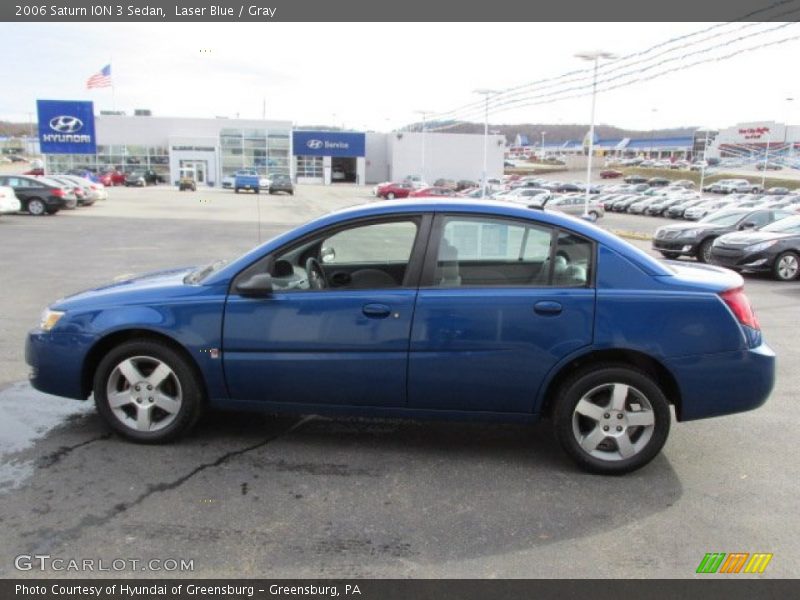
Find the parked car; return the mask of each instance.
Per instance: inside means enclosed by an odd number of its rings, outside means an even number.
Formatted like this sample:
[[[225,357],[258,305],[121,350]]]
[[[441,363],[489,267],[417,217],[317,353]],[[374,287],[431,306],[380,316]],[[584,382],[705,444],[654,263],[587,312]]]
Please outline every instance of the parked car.
[[[424,188],[412,191],[409,195],[411,198],[448,197],[456,196],[453,188],[432,186],[430,187]]]
[[[666,216],[670,218],[683,218],[685,211],[702,203],[707,202],[707,198],[699,198],[697,199],[687,200],[669,207],[666,211]]]
[[[781,164],[773,162],[769,162],[765,165],[763,161],[759,161],[756,165],[757,170],[782,170],[783,166]]]
[[[715,199],[713,200],[707,200],[685,210],[682,218],[689,220],[697,221],[716,211],[727,207],[731,207],[734,203],[726,199]]]
[[[635,184],[644,184],[648,182],[648,178],[638,175],[628,175],[623,179],[626,183]]]
[[[515,188],[507,192],[496,193],[491,197],[495,200],[518,202],[529,204],[536,202],[541,202],[552,197],[553,191],[543,188],[523,187],[521,188]]]
[[[8,186],[14,189],[15,194],[21,204],[21,209],[35,216],[40,216],[46,214],[54,214],[76,202],[76,198],[60,185],[45,178],[41,178],[11,175],[0,176],[0,186]]]
[[[120,171],[112,170],[99,174],[98,177],[98,181],[104,185],[104,186],[109,187],[121,185],[125,185],[126,175]]]
[[[23,175],[36,176],[44,176],[45,172],[43,167],[35,167],[23,172]]]
[[[190,191],[195,192],[197,188],[193,170],[188,172],[188,170],[181,173],[178,184],[179,191]]]
[[[405,198],[416,189],[413,183],[403,181],[405,182],[393,182],[378,187],[375,196],[386,199]]]
[[[599,174],[602,179],[609,179],[620,178],[625,174],[621,171],[610,169],[601,170]]]
[[[260,177],[255,169],[243,169],[236,172],[234,176],[234,189],[235,193],[239,193],[242,190],[250,190],[257,194],[260,192]]]
[[[686,199],[682,196],[666,196],[661,198],[657,198],[654,202],[646,207],[644,214],[652,216],[663,216],[667,210],[673,206],[686,201]]]
[[[672,182],[668,179],[660,177],[654,177],[647,180],[647,184],[652,187],[664,187],[669,186]]]
[[[581,216],[585,214],[590,221],[594,222],[601,218],[605,215],[605,210],[603,205],[592,198],[587,206],[585,194],[579,195],[570,195],[551,198],[543,201],[541,206],[549,210],[556,210],[570,215]]]
[[[772,187],[764,191],[764,194],[768,195],[779,196],[786,195],[790,193],[789,188],[785,187]]]
[[[134,171],[125,175],[124,185],[127,187],[145,187],[147,184],[144,172],[138,171]]]
[[[711,248],[711,263],[742,272],[767,272],[780,281],[789,281],[796,280],[800,274],[800,215],[795,215],[779,220],[758,230],[732,233],[719,237]]]
[[[235,177],[231,175],[222,177],[221,186],[224,189],[233,189],[235,182]]]
[[[759,210],[735,208],[716,212],[695,223],[669,225],[658,228],[652,241],[652,248],[667,258],[676,258],[680,256],[691,256],[704,263],[711,261],[711,249],[715,239],[722,235],[736,231],[754,230],[791,215],[788,211]]]
[[[270,177],[270,185],[268,189],[268,194],[275,194],[281,192],[293,195],[294,191],[293,183],[290,177],[285,174],[272,174]]]
[[[47,178],[68,190],[76,197],[76,206],[89,206],[95,203],[95,199],[91,194],[91,190],[86,183],[92,183],[85,180],[81,183],[70,178],[75,176],[59,175],[52,175]]]
[[[453,190],[457,190],[457,185],[456,181],[450,179],[440,178],[433,182],[433,187],[437,187],[448,188]]]
[[[731,179],[724,182],[725,183],[719,182],[719,192],[725,194],[737,192],[752,193],[759,193],[762,189],[760,185],[751,183],[745,179]]]
[[[651,206],[657,203],[662,202],[664,197],[658,196],[651,196],[643,200],[633,203],[628,207],[627,212],[630,214],[645,214],[646,210]]]
[[[633,203],[641,201],[646,199],[647,197],[640,194],[634,194],[636,195],[631,195],[614,203],[613,208],[613,212],[627,212],[627,210]]]
[[[3,186],[0,186],[0,214],[8,214],[18,212],[22,209],[22,205],[17,197],[13,188],[4,184]]]
[[[583,468],[597,473],[621,474],[644,466],[660,452],[669,434],[672,406],[680,422],[756,409],[766,401],[774,384],[775,355],[765,342],[739,276],[729,270],[680,264],[666,265],[598,227],[567,215],[505,203],[427,201],[374,203],[331,213],[275,238],[231,262],[147,274],[63,298],[48,307],[25,341],[32,386],[45,393],[84,400],[92,394],[99,414],[118,434],[140,443],[162,443],[176,439],[193,427],[205,408],[388,417],[499,419],[527,423],[549,414],[560,446]],[[653,327],[654,315],[669,326]]]
[[[679,187],[687,189],[695,189],[696,185],[693,181],[686,179],[682,179],[680,180],[670,181],[670,186],[675,187]]]
[[[63,178],[70,180],[83,187],[88,200],[92,202],[103,201],[108,199],[108,193],[104,184],[73,175],[64,175]]]
[[[480,186],[481,185],[471,180],[460,180],[456,182],[456,191],[462,191]],[[489,183],[487,180],[487,186]]]

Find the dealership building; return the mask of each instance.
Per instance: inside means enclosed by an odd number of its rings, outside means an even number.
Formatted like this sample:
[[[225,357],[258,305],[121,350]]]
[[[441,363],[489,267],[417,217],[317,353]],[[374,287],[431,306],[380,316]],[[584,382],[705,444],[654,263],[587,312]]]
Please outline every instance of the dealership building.
[[[480,180],[484,166],[484,143],[486,147],[487,177],[502,177],[505,140],[502,135],[490,135],[485,142],[483,135],[409,132],[386,133],[295,129],[290,121],[257,119],[157,117],[144,110],[136,111],[136,115],[110,114],[94,115],[91,102],[39,101],[39,140],[48,172],[55,173],[76,169],[137,171],[152,170],[169,182],[175,182],[183,175],[191,175],[200,184],[216,186],[240,169],[254,169],[262,176],[278,173],[288,174],[298,183],[329,184],[345,183],[366,184],[415,177],[431,183],[438,178]]]

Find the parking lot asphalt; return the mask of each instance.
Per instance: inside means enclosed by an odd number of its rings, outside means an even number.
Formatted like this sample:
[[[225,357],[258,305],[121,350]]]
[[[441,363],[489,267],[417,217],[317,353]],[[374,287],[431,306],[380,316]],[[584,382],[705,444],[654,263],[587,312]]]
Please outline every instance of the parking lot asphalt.
[[[127,274],[236,256],[258,243],[257,203],[261,212],[261,240],[332,209],[371,200],[367,188],[300,186],[295,197],[238,195],[220,189],[183,194],[169,188],[111,190],[108,202],[50,217],[0,216],[0,270],[4,279],[0,308],[0,576],[81,576],[73,572],[19,572],[13,567],[16,555],[40,553],[66,558],[193,559],[195,576],[361,577],[691,577],[706,552],[770,552],[775,555],[762,577],[795,577],[800,556],[800,518],[797,511],[798,469],[793,415],[800,386],[797,313],[800,283],[780,284],[764,277],[746,277],[746,287],[767,339],[778,355],[778,380],[771,398],[760,410],[734,416],[674,425],[663,453],[644,469],[623,477],[600,477],[579,472],[561,452],[546,421],[532,427],[211,413],[189,437],[171,446],[135,446],[110,433],[89,404],[42,395],[28,387],[23,356],[24,335],[47,304],[62,296]],[[659,219],[611,214],[600,223],[603,227],[652,232]],[[182,573],[147,571],[135,575],[174,576]]]

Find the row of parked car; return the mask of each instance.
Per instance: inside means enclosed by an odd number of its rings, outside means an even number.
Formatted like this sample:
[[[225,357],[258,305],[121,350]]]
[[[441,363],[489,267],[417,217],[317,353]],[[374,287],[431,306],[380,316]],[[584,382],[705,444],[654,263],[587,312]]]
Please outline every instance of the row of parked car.
[[[0,175],[0,213],[11,213],[23,211],[35,216],[54,214],[63,209],[73,209],[79,206],[89,206],[98,201],[107,199],[108,195],[104,185],[75,175],[65,174],[61,175],[40,176],[22,175]]]

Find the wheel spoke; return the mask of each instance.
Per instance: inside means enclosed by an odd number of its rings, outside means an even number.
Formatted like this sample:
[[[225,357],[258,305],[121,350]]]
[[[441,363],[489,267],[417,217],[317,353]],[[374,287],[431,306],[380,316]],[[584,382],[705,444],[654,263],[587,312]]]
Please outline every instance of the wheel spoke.
[[[171,414],[177,413],[180,408],[180,401],[176,399],[170,397],[162,393],[157,393],[154,400],[156,406],[167,412]]]
[[[615,438],[617,445],[619,453],[623,459],[628,458],[636,454],[636,451],[627,434],[628,433],[624,433],[620,436]]]
[[[612,387],[611,409],[619,411],[624,410],[629,390],[629,386],[624,384],[616,383]]]
[[[581,415],[599,422],[602,418],[604,413],[604,409],[584,398],[578,402],[574,411]]]
[[[163,363],[159,363],[155,370],[147,377],[147,381],[156,388],[172,373],[171,369]]]
[[[130,392],[126,390],[121,392],[115,392],[108,395],[108,403],[111,408],[117,408],[131,403],[131,397]]]
[[[602,430],[600,426],[598,426],[580,440],[580,444],[583,449],[588,452],[594,451],[601,442],[605,439],[606,435]]]
[[[627,422],[629,427],[644,426],[650,426],[654,425],[654,413],[648,410],[647,411],[629,412],[626,413]]]
[[[127,359],[118,366],[119,370],[130,385],[134,385],[145,378],[136,366],[131,359]]]
[[[147,431],[150,429],[151,423],[150,407],[136,406],[137,411],[136,428],[141,431]]]

